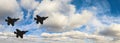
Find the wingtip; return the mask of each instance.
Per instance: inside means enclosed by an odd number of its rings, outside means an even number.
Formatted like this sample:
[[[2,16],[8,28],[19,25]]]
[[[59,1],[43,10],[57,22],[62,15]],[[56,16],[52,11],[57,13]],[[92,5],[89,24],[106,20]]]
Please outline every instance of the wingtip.
[[[48,16],[47,17],[48,19]]]
[[[21,18],[16,18],[19,20]]]
[[[16,32],[13,33],[16,34]]]
[[[7,21],[7,19],[4,20]]]
[[[36,20],[36,18],[33,19]]]
[[[26,32],[28,32],[27,30]]]

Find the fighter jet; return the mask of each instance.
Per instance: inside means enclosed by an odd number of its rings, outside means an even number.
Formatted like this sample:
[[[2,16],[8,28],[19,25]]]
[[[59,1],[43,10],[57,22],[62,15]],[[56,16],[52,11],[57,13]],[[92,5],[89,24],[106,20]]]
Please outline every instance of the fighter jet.
[[[15,30],[17,31],[13,33],[16,34],[17,39],[18,37],[23,38],[23,35],[27,32],[29,31],[21,31],[18,29]]]
[[[41,17],[38,15],[35,16],[37,17],[33,19],[36,20],[37,25],[39,23],[43,24],[43,21],[47,19],[49,17]]]
[[[7,17],[7,19],[5,19],[5,20],[9,26],[11,24],[13,27],[14,25],[14,24],[18,19],[19,21],[19,18],[15,18]]]

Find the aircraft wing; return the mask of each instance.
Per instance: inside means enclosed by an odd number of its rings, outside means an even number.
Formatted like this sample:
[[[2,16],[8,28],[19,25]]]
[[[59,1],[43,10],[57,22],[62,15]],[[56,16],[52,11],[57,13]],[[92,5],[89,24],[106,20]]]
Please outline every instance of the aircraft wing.
[[[15,23],[18,19],[19,21],[19,18],[17,19],[13,19]]]
[[[42,19],[44,20],[48,18],[49,17],[43,17]]]
[[[20,35],[21,38],[23,38],[23,35]]]
[[[6,22],[9,20],[5,19]]]
[[[26,32],[29,32],[27,31],[22,31],[24,35]]]
[[[22,32],[18,29],[16,29],[17,32]]]
[[[40,21],[41,24],[43,24],[43,21]]]

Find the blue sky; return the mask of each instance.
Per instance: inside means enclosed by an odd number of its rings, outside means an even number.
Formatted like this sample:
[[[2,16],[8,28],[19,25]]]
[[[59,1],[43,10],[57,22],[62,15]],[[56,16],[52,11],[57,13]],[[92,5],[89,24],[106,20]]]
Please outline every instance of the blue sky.
[[[110,13],[113,13],[111,14],[105,14],[108,16],[119,17],[120,16],[119,11],[120,13],[120,0],[107,0],[110,6]],[[84,1],[86,0],[73,0],[71,3],[75,5],[77,10],[81,9],[81,7],[85,6],[83,5],[90,6],[88,5],[92,6],[94,3],[95,2],[94,1],[90,3],[93,3],[93,4],[91,4]]]
[[[118,16],[120,16],[119,11],[120,13],[120,2],[119,4],[120,0],[113,0],[115,1],[111,0],[108,0],[108,1],[110,5],[111,13],[114,13],[110,15],[117,17],[116,16],[120,17]]]
[[[2,31],[0,32],[8,31],[12,32],[17,28],[21,29],[22,30],[26,30],[30,31],[25,35],[33,35],[42,36],[42,35],[46,37],[54,37],[54,36],[58,37],[62,35],[65,37],[70,37],[70,38],[74,37],[74,32],[79,34],[78,35],[79,37],[82,33],[84,35],[85,33],[84,40],[87,43],[87,41],[91,41],[91,43],[93,43],[93,42],[95,38],[99,40],[99,37],[108,37],[106,39],[110,37],[111,38],[113,38],[113,40],[117,38],[120,38],[118,34],[119,34],[120,30],[117,28],[120,28],[120,1],[118,0],[71,0],[73,1],[68,0],[64,1],[64,0],[33,0],[13,0],[10,2],[7,1],[9,0],[4,0],[6,1],[1,1],[0,5],[1,9],[0,11],[4,11],[2,12],[0,12],[1,15],[0,16],[1,17],[0,22],[0,27]],[[8,26],[5,22],[1,21],[3,20],[7,17],[5,16],[9,16],[17,18],[21,18],[22,19],[15,23],[15,26]],[[48,16],[49,18],[45,20],[43,25],[39,24],[36,24],[36,20],[35,22],[34,17],[37,15],[44,16]],[[111,34],[105,35],[106,33],[110,33],[108,32],[114,33],[116,34]],[[5,2],[10,5],[2,5],[5,4],[1,2]],[[67,34],[71,36],[69,36],[65,35],[63,34]],[[3,13],[6,12],[10,14]],[[104,40],[106,42],[104,39],[104,38],[100,40]],[[73,34],[71,33],[72,31],[73,33]],[[87,33],[88,36],[86,36]],[[11,8],[6,8],[9,7]],[[7,29],[4,29],[5,28]],[[110,31],[107,31],[108,30]],[[104,33],[101,33],[102,32]],[[95,36],[97,37],[94,37]]]

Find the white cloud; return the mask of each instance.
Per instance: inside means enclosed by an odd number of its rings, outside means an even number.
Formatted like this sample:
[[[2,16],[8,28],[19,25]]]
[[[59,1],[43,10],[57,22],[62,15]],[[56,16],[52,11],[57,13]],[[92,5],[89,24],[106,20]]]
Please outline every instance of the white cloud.
[[[90,11],[86,10],[83,10],[81,14],[76,14],[72,15],[68,18],[71,18],[69,19],[70,23],[70,27],[78,27],[85,24],[90,20],[91,20],[92,16],[93,18],[94,13]]]
[[[7,16],[18,18],[21,18],[22,20],[23,15],[21,11],[17,2],[15,1],[17,0],[10,0],[12,1],[6,0],[0,0],[0,18],[1,16],[0,20],[0,24],[2,21],[2,24]]]
[[[34,17],[37,15],[44,16],[48,16],[48,20],[47,18],[44,22],[43,28],[44,27],[48,30],[46,31],[55,32],[59,32],[63,31],[72,30],[73,28],[80,27],[80,26],[85,24],[91,19],[94,14],[94,13],[88,10],[83,10],[83,12],[79,14],[80,13],[76,14],[75,11],[75,6],[69,3],[72,2],[70,0],[66,0],[65,2],[62,0],[54,0],[52,1],[48,0],[44,0],[39,4],[39,8],[38,6],[37,9],[34,13]]]
[[[44,0],[39,4],[39,8],[38,6],[36,12],[35,10],[35,15],[41,14],[42,15],[51,15],[53,13],[60,13],[65,15],[69,15],[74,13],[75,11],[75,6],[71,5],[72,4],[67,3],[67,0],[66,1],[65,3],[63,0],[54,0],[52,1],[48,0]],[[70,2],[69,0],[68,2]],[[63,8],[63,6],[64,6],[64,7]]]
[[[99,35],[89,34],[78,31],[68,31],[70,32],[57,33],[51,33],[53,34],[47,33],[42,33],[41,36],[47,40],[57,40],[58,41],[67,40],[68,42],[72,40],[74,42],[75,40],[76,43],[80,43],[81,40],[83,43],[85,43],[86,38],[87,39],[92,41],[89,42],[93,43],[91,42],[100,43],[114,43],[114,42],[118,43],[119,41],[120,40],[116,41],[112,41],[114,40],[112,39],[111,38]],[[88,41],[86,42],[88,43]],[[78,40],[79,40],[79,41],[78,42]]]
[[[21,0],[20,3],[20,5],[24,8],[28,10],[34,10],[38,5],[40,3],[34,0]]]
[[[68,31],[70,32],[56,33],[43,33],[42,32],[41,37],[32,35],[24,35],[24,38],[23,39],[17,38],[14,36],[16,35],[10,32],[5,33],[7,32],[2,33],[4,32],[0,32],[0,39],[1,37],[0,41],[3,43],[7,43],[11,42],[16,43],[55,43],[53,42],[60,43],[81,43],[79,42],[86,43],[91,42],[92,43],[92,42],[99,43],[119,43],[120,41],[119,40],[115,41],[114,41],[110,38],[98,35],[84,33],[79,31]],[[86,42],[86,40],[90,40],[88,41]]]
[[[86,39],[90,40],[91,43],[93,42],[98,43],[116,43],[120,42],[120,24],[118,24],[120,20],[118,19],[120,18],[115,19],[117,18],[103,17],[104,16],[100,17],[94,15],[100,13],[104,14],[103,13],[108,11],[109,9],[109,5],[107,4],[102,6],[101,4],[105,4],[103,3],[96,3],[94,4],[98,4],[98,5],[87,8],[89,9],[84,8],[86,9],[79,11],[82,13],[76,13],[76,10],[74,5],[73,5],[69,3],[73,0],[52,0],[54,1],[49,0],[45,0],[41,1],[41,3],[38,2],[34,0],[20,0],[20,3],[17,3],[16,0],[10,0],[12,1],[6,0],[1,0],[0,3],[0,23],[4,20],[7,16],[16,17],[22,18],[23,17],[22,13],[20,9],[20,7],[22,7],[27,10],[36,10],[35,11],[33,16],[35,17],[37,15],[44,16],[48,16],[49,18],[45,20],[43,25],[40,25],[38,26],[45,27],[44,29],[47,29],[48,32],[62,32],[64,33],[56,33],[52,34],[48,33],[42,33],[42,37],[40,40],[37,36],[37,38],[32,36],[32,38],[30,37],[24,37],[26,38],[22,40],[20,39],[16,39],[14,35],[13,37],[13,32],[12,34],[8,32],[9,31],[14,31],[14,29],[18,28],[22,28],[24,30],[29,30],[29,28],[30,27],[31,27],[30,29],[37,28],[38,28],[35,23],[36,22],[34,22],[30,24],[25,26],[13,27],[14,28],[10,27],[4,26],[0,24],[0,30],[0,31],[4,33],[2,33],[0,33],[0,38],[3,38],[1,39],[0,40],[0,42],[6,43],[10,42],[17,43],[44,43],[42,42],[49,43],[55,43],[53,42],[60,43],[78,43],[82,42],[80,43],[85,43]],[[75,28],[81,27],[83,25],[87,25],[87,27],[85,27],[89,30],[87,31],[93,30],[94,27],[97,31],[96,30],[93,34],[89,34],[78,31],[70,31],[68,30],[73,30]],[[30,11],[29,11],[27,15],[27,17],[30,17]],[[7,38],[7,37],[12,37],[8,39],[7,39],[4,38]],[[107,22],[107,24],[106,24],[102,22]],[[12,41],[8,41],[11,39],[13,39]],[[90,3],[92,2],[90,1],[92,0],[88,1]],[[69,31],[67,32],[63,32],[64,31]],[[5,33],[3,32],[7,32],[9,33]],[[99,19],[102,18],[102,20]],[[3,42],[3,39],[6,39],[4,40]],[[103,11],[104,10],[106,11]]]
[[[29,18],[31,14],[30,13],[31,11],[36,9],[38,7],[39,3],[38,1],[32,0],[20,0],[20,3],[19,3],[21,7],[27,10],[28,11],[28,15],[27,13],[26,17]],[[25,11],[24,13],[26,13]]]
[[[105,29],[101,31],[100,32],[101,35],[111,37],[116,38],[120,38],[119,35],[120,37],[120,24],[112,24]]]

